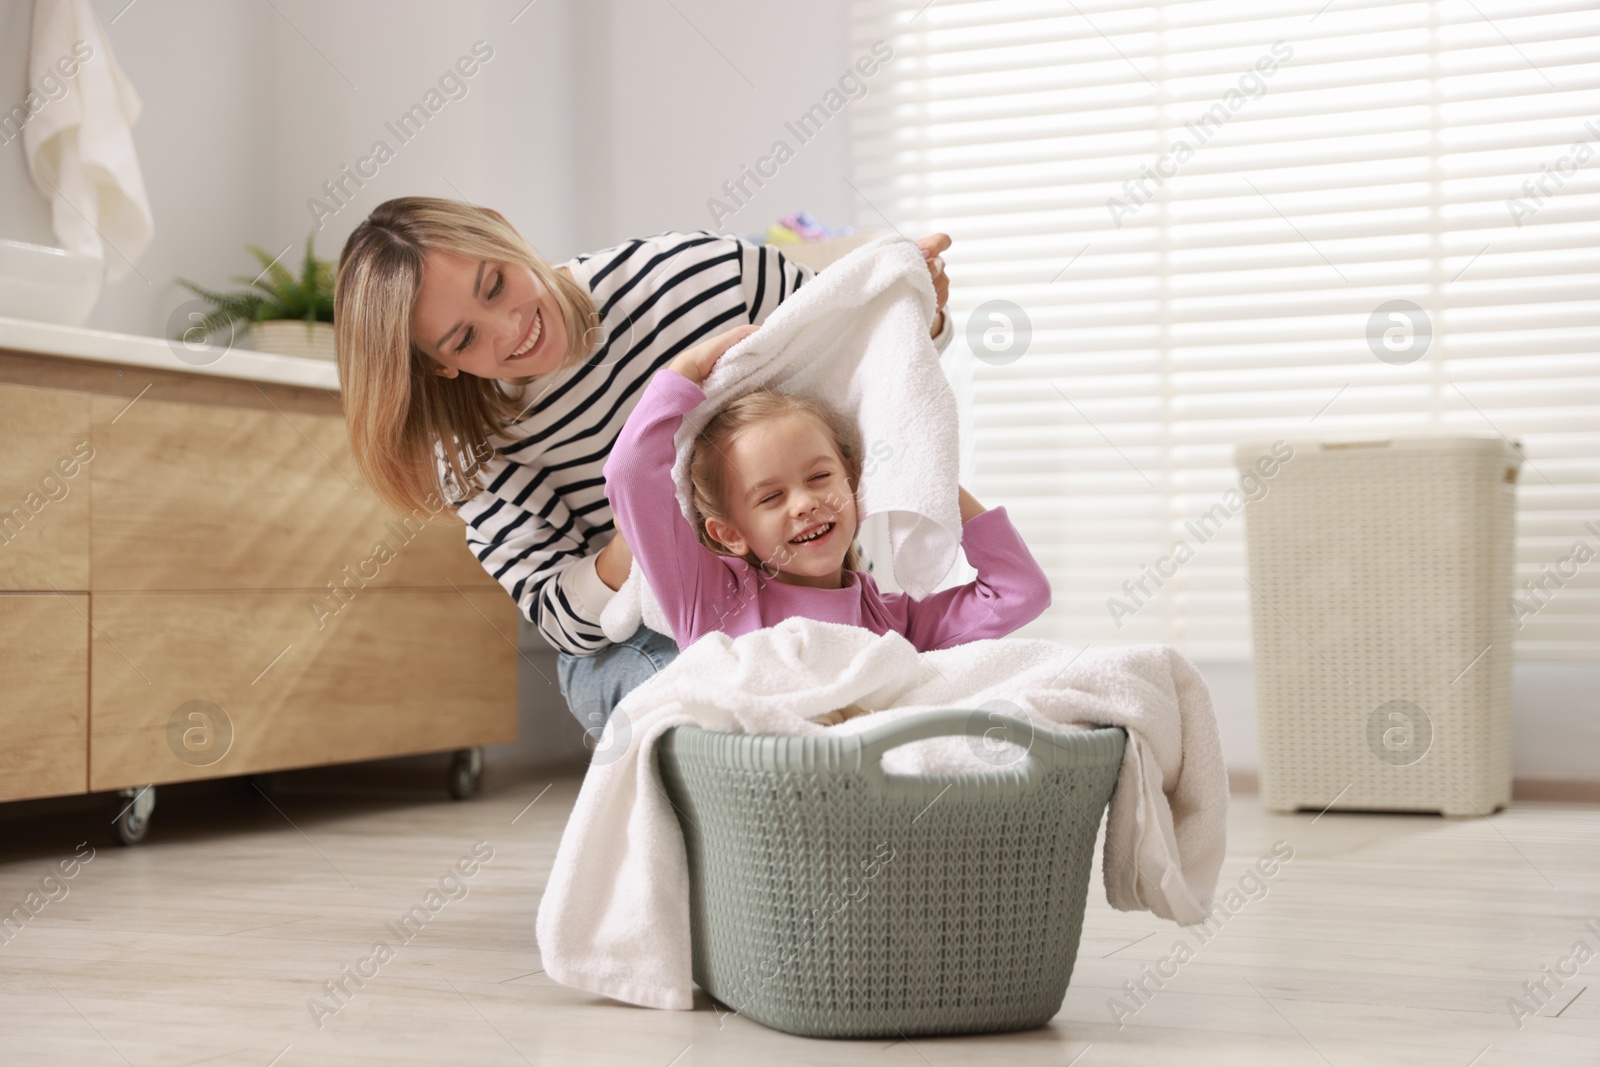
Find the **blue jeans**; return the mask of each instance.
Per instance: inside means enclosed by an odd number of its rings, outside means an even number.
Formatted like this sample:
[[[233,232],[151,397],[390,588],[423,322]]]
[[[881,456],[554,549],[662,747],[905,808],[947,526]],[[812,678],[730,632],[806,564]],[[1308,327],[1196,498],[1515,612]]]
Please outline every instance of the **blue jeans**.
[[[673,639],[642,626],[623,642],[611,644],[593,655],[577,656],[562,651],[557,658],[558,684],[571,712],[593,739],[598,739],[617,704],[637,686],[659,672],[680,653]]]

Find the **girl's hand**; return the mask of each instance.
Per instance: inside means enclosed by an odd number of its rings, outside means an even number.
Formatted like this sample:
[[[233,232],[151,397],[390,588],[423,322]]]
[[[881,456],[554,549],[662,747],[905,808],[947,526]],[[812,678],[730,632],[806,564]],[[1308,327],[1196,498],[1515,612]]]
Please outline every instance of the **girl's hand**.
[[[758,329],[756,324],[745,324],[716,335],[682,352],[668,364],[668,368],[697,385],[702,384],[719,358],[733,345]]]
[[[937,310],[933,326],[930,330],[930,337],[937,337],[944,327],[945,306],[948,302],[949,290],[949,280],[944,270],[944,264],[941,253],[952,245],[952,239],[946,234],[940,233],[916,241],[927,263],[936,296]]]
[[[984,513],[987,509],[976,500],[964,487],[958,486],[958,499],[960,518],[963,524],[977,515]]]

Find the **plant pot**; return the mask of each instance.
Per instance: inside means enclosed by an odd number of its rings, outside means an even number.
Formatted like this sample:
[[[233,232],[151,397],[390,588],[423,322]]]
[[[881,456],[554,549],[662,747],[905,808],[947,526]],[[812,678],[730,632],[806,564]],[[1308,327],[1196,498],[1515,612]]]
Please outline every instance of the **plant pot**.
[[[270,320],[251,324],[241,344],[253,350],[288,356],[334,361],[336,357],[333,324],[324,322],[308,324],[301,320]]]

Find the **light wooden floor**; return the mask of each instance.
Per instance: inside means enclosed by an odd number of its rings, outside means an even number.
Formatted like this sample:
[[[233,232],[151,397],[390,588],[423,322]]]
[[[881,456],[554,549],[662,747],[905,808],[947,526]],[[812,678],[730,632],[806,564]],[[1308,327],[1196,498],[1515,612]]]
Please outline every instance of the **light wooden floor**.
[[[360,768],[289,775],[270,803],[234,782],[163,790],[148,842],[132,850],[109,846],[104,806],[13,806],[0,814],[0,909],[10,910],[86,839],[96,852],[0,951],[0,1065],[97,1065],[524,1064],[585,1065],[819,1064],[1198,1065],[1586,1065],[1600,1063],[1600,970],[1600,891],[1600,808],[1529,803],[1485,821],[1446,821],[1437,817],[1263,814],[1252,796],[1234,798],[1224,888],[1281,839],[1295,855],[1208,943],[1148,914],[1111,911],[1095,872],[1078,966],[1061,1012],[1048,1028],[1002,1036],[862,1042],[804,1041],[711,1009],[678,1014],[626,1007],[558,986],[541,974],[533,932],[534,911],[578,780],[569,777],[490,782],[474,802],[450,803],[441,789]],[[316,1027],[306,1001],[381,940],[399,944],[387,928],[482,839],[494,856],[337,1014]],[[1583,941],[1597,954],[1519,1030],[1506,1004]],[[1107,1003],[1182,940],[1194,955],[1119,1028]]]

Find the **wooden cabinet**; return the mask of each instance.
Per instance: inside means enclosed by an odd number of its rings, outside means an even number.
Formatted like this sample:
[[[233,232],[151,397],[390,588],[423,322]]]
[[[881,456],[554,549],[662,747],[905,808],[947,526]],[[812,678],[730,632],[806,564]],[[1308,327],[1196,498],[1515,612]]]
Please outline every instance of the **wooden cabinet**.
[[[361,484],[339,415],[273,407],[241,408],[154,399],[147,395],[129,409],[120,397],[94,397],[92,409],[94,443],[91,589],[98,591],[323,589],[350,580],[352,588],[493,585],[465,545],[461,526],[445,512],[401,519],[384,510]],[[390,563],[370,563],[380,542],[389,547]]]
[[[503,742],[513,739],[503,712],[515,696],[502,672],[465,669],[461,665],[496,663],[515,651],[492,621],[510,599],[498,587],[492,590],[387,590],[360,595],[319,627],[306,607],[306,592],[94,594],[91,646],[94,671],[90,702],[91,789],[100,790],[330,762],[369,759]],[[227,735],[226,751],[186,744],[179,734],[191,725]],[[201,719],[189,720],[184,708],[201,701]]]
[[[0,744],[0,801],[81,793],[88,788],[88,596],[78,595],[0,593],[0,708],[4,740]]]
[[[0,723],[0,800],[59,795],[480,746],[514,740],[516,731],[516,608],[467,550],[460,524],[446,512],[395,518],[362,485],[347,446],[337,396],[317,390],[0,352],[0,504],[11,516],[0,537]]]
[[[82,393],[45,388],[22,387],[0,383],[0,592],[28,590],[84,591],[89,587],[89,510],[88,469],[93,466],[88,397]]]

